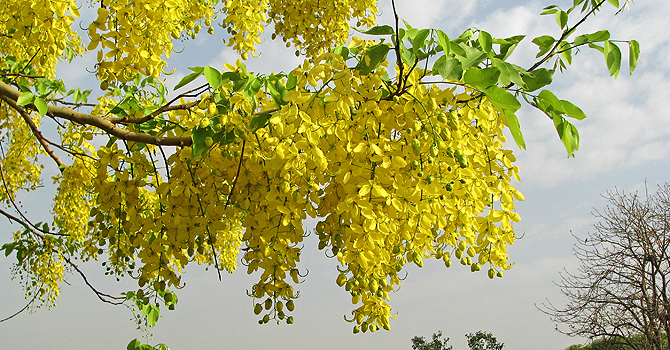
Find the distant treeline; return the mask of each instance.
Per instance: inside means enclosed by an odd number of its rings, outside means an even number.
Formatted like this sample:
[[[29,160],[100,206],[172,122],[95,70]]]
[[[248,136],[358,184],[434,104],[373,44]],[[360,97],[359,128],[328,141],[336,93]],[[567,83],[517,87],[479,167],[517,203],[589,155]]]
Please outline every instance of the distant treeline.
[[[645,339],[644,335],[640,334],[627,338],[619,337],[615,337],[604,339],[597,339],[587,345],[575,344],[568,347],[564,350],[644,350],[665,350],[670,349],[668,342],[667,334],[663,333],[661,334],[663,343],[660,347],[653,348]]]

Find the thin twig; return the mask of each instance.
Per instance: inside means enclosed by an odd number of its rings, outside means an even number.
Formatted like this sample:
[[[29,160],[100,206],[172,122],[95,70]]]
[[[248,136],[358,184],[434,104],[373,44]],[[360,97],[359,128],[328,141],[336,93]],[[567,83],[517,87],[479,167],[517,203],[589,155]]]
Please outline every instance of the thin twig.
[[[123,301],[119,302],[109,300],[104,299],[106,298],[117,300],[125,300],[125,298],[123,297],[112,296],[108,294],[99,291],[89,283],[88,279],[82,271],[64,255],[61,254],[61,257],[71,266],[77,271],[84,281],[87,286],[92,290],[101,301],[114,305],[118,305],[123,304]]]
[[[38,78],[46,78],[46,76],[37,76],[20,73],[6,73],[0,72],[0,76],[6,76],[21,77],[37,79]]]
[[[246,141],[243,141],[242,148],[240,156],[240,160],[238,164],[238,167],[236,175],[232,185],[226,202],[224,207],[227,208],[228,205],[234,189],[237,183],[239,176],[243,159],[245,149]]]
[[[399,17],[396,8],[395,4],[395,0],[391,0],[394,15],[395,25],[396,41],[394,50],[396,53],[396,64],[399,68],[398,80],[397,85],[396,91],[394,95],[399,95],[402,87],[402,83],[401,79],[403,75],[403,69],[404,64],[401,57],[400,50],[399,25]]]
[[[528,72],[532,71],[537,68],[553,56],[557,54],[557,52],[554,52],[559,46],[562,41],[575,31],[576,28],[584,22],[590,16],[603,4],[607,1],[603,0],[595,5],[583,18],[570,28],[564,31],[559,39],[555,42],[554,47],[550,50],[548,54],[539,61],[534,64],[527,70]]]
[[[209,85],[205,84],[181,94],[174,98],[169,102],[162,107],[148,115],[144,117],[140,118],[129,118],[125,117],[121,118],[108,118],[113,123],[140,124],[151,120],[162,113],[167,111],[176,110],[182,110],[191,108],[197,105],[201,101],[199,100],[188,103],[175,106],[171,106],[171,104],[183,97],[191,96],[190,94]]]
[[[55,233],[41,229],[31,222],[21,211],[18,207],[11,195],[8,187],[4,177],[4,171],[0,165],[0,178],[3,184],[8,199],[15,209],[18,214],[24,219],[22,220],[15,217],[10,214],[0,210],[0,213],[9,219],[15,221],[36,234],[42,238],[45,238],[44,234],[64,236],[68,236],[67,234]],[[36,232],[35,230],[40,231]]]
[[[21,309],[15,313],[1,320],[0,319],[0,323],[8,320],[18,315],[24,311],[34,302],[38,295],[38,293],[34,293],[33,298]]]

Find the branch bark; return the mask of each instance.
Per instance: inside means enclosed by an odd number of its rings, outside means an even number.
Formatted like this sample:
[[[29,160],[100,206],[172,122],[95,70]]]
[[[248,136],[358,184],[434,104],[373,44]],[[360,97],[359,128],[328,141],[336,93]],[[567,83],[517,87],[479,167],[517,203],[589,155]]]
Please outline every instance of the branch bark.
[[[47,114],[53,117],[69,120],[77,123],[96,127],[120,139],[147,144],[171,146],[192,146],[192,139],[189,137],[163,137],[142,133],[132,132],[122,128],[118,127],[108,119],[98,116],[82,113],[66,107],[52,106],[48,106],[48,110]],[[20,95],[20,92],[9,85],[0,81],[0,95],[14,110],[16,105],[16,101]],[[13,105],[6,101],[14,101]]]

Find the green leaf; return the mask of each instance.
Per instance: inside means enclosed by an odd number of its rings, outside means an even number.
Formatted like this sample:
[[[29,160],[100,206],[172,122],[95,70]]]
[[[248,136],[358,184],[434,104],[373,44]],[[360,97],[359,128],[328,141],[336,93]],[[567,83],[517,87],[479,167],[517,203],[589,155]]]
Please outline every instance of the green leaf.
[[[19,96],[17,100],[17,104],[20,106],[25,106],[31,103],[35,100],[35,95],[31,92],[24,92]]]
[[[500,70],[500,73],[499,78],[497,83],[503,86],[508,86],[511,82],[511,76],[510,72],[508,68],[505,64],[506,63],[497,58],[493,58],[492,61],[492,65]]]
[[[14,249],[17,244],[12,242],[11,243],[7,243],[0,247],[0,250],[5,250],[5,257],[9,256]]]
[[[539,57],[543,55],[549,51],[552,47],[556,40],[553,37],[546,35],[538,37],[536,37],[531,41],[535,44],[539,46],[540,52],[535,57]]]
[[[445,33],[441,30],[437,29],[439,30],[436,30],[438,37],[438,41],[443,50],[445,54],[447,54],[451,51],[450,44],[450,40],[446,33]]]
[[[446,61],[447,57],[447,55],[441,55],[434,63],[432,68],[431,70],[431,74],[433,75],[437,75],[439,74],[438,69],[438,67]]]
[[[492,38],[490,34],[484,31],[480,31],[479,33],[478,40],[484,52],[487,53],[491,52],[492,46]]]
[[[338,46],[340,47],[336,47],[333,51],[334,53],[339,55],[342,56],[345,61],[349,59],[349,49],[345,46]]]
[[[379,26],[376,26],[366,31],[362,31],[358,29],[354,29],[357,31],[364,34],[373,35],[391,35],[395,33],[393,27],[392,27],[388,25],[383,25]]]
[[[212,145],[207,145],[208,141],[207,140],[208,136],[213,141],[214,132],[210,125],[202,129],[199,125],[193,129],[191,133],[191,137],[193,141],[192,148],[192,160],[197,159],[206,154]]]
[[[586,115],[581,109],[570,102],[565,100],[561,100],[564,109],[569,117],[574,118],[580,120],[582,120],[587,117]]]
[[[575,38],[574,43],[575,46],[579,46],[584,44],[588,42],[589,41],[586,35],[580,35]]]
[[[141,345],[142,345],[140,341],[137,339],[133,339],[127,346],[127,350],[139,350]]]
[[[566,113],[562,103],[551,91],[547,90],[542,90],[538,95],[538,107],[548,115],[551,116],[551,112],[555,112],[559,114],[563,114]]]
[[[550,84],[553,79],[554,70],[543,68],[541,68],[525,74],[522,79],[526,85],[526,91],[531,92]]]
[[[611,76],[617,77],[620,70],[621,62],[621,52],[618,46],[614,43],[608,40],[605,43],[604,48],[607,66]]]
[[[274,101],[277,108],[282,108],[280,107],[287,103],[283,101],[283,97],[284,97],[286,93],[286,89],[280,81],[278,81],[274,84],[271,83],[267,84],[267,89],[269,90],[270,94]]]
[[[410,66],[413,65],[416,59],[416,55],[410,50],[406,48],[403,42],[400,42],[400,46],[401,58],[403,62]]]
[[[41,116],[45,116],[48,110],[48,106],[46,102],[41,98],[39,97],[35,97],[34,104]]]
[[[604,53],[604,49],[603,47],[593,43],[589,43],[588,46],[592,48],[596,49],[602,53],[604,54],[605,52]]]
[[[499,77],[501,73],[500,69],[496,67],[491,67],[483,69],[476,67],[472,67],[466,71],[463,77],[463,81],[464,83],[483,91],[485,89],[497,83]]]
[[[295,89],[297,81],[297,76],[293,74],[289,74],[287,77],[286,89],[290,91]]]
[[[567,12],[563,11],[560,11],[556,12],[556,20],[560,28],[563,29],[567,24],[568,20],[568,16]]]
[[[203,68],[203,72],[207,80],[207,81],[213,90],[218,90],[223,84],[223,80],[220,71],[212,67],[208,66]]]
[[[172,90],[176,90],[186,85],[194,80],[201,75],[202,75],[202,72],[195,72],[189,74],[180,80],[180,81]]]
[[[464,45],[462,47],[466,54],[465,58],[461,58],[457,57],[461,63],[464,70],[465,69],[479,65],[483,60],[487,58],[487,54],[480,50],[476,48]]]
[[[632,74],[635,69],[637,65],[640,53],[640,49],[639,44],[636,40],[631,40],[629,43],[629,62],[630,74]]]
[[[455,55],[463,57],[466,57],[467,55],[466,51],[464,49],[465,45],[461,43],[456,42],[455,40],[451,40],[450,43],[450,49]]]
[[[487,88],[484,92],[489,100],[498,111],[502,111],[505,110],[510,111],[513,113],[520,109],[521,105],[515,96],[506,90],[495,85],[494,85]]]
[[[451,80],[460,81],[463,75],[463,71],[461,63],[458,59],[454,58],[448,58],[441,63],[438,67],[438,72],[443,78],[447,80]]]
[[[474,32],[470,29],[466,29],[456,40],[456,41],[461,43],[466,42],[472,38],[474,34]]]
[[[559,137],[565,146],[568,153],[568,157],[574,157],[574,153],[579,147],[579,135],[577,130],[575,126],[570,123],[561,116],[553,112],[552,117],[554,121],[555,127],[559,135]]]
[[[497,58],[493,58],[492,61],[493,66],[498,68],[501,72],[498,83],[504,86],[506,86],[513,83],[523,88],[527,87],[526,86],[519,72],[515,66],[507,62],[505,62]]]
[[[525,35],[514,36],[509,38],[503,39],[494,39],[493,41],[495,44],[497,40],[500,45],[500,54],[496,56],[498,58],[503,61],[504,61],[513,53],[515,49],[518,45],[525,37]]]
[[[362,75],[366,75],[372,72],[379,64],[385,60],[390,48],[387,44],[378,44],[366,50],[361,60],[356,67]]]
[[[417,53],[419,49],[425,47],[426,41],[427,38],[430,33],[430,29],[421,29],[416,35],[412,41],[413,48],[412,49],[415,54]]]
[[[619,8],[619,1],[617,0],[608,0],[608,2],[617,8]]]
[[[258,77],[254,76],[250,76],[244,88],[244,93],[245,97],[250,98],[254,97],[258,92],[262,86],[262,82]]]
[[[610,34],[609,31],[605,30],[600,30],[602,31],[598,31],[591,34],[587,34],[585,35],[588,40],[592,42],[599,42],[608,40],[610,38]]]
[[[572,51],[570,43],[566,42],[567,41],[562,41],[559,45],[559,49],[560,51],[562,56],[569,65],[572,63]]]
[[[268,121],[271,116],[271,114],[262,114],[254,117],[250,120],[250,127],[252,131],[253,132],[258,131],[257,130],[266,126]]]
[[[159,306],[151,305],[151,310],[148,312],[147,316],[147,320],[148,324],[152,327],[156,324],[160,315],[160,311],[158,307]]]
[[[519,123],[518,119],[514,113],[508,110],[501,111],[506,119],[507,126],[510,128],[510,131],[517,145],[522,149],[526,149],[525,140],[524,142],[523,136],[521,132]]]

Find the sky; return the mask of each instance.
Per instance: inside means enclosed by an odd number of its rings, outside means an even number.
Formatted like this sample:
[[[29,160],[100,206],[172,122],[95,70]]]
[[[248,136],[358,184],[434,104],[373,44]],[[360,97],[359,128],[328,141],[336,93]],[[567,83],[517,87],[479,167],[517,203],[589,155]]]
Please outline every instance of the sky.
[[[637,71],[629,77],[626,44],[621,45],[624,56],[623,69],[617,80],[608,75],[603,55],[593,50],[581,50],[565,73],[556,73],[551,90],[560,98],[573,102],[589,116],[577,124],[581,142],[575,158],[568,158],[550,119],[527,105],[517,112],[528,149],[520,150],[512,143],[522,179],[516,186],[527,198],[516,207],[523,220],[514,227],[523,237],[507,250],[515,266],[501,279],[488,280],[485,272],[473,273],[458,263],[448,269],[436,261],[427,261],[422,269],[409,265],[407,277],[399,291],[391,294],[391,306],[398,317],[391,322],[392,331],[352,335],[352,325],[342,318],[351,315],[350,295],[335,285],[337,263],[316,249],[316,236],[307,237],[300,264],[310,272],[299,288],[301,296],[296,302],[295,325],[258,325],[251,298],[245,295],[258,276],[247,276],[243,268],[219,281],[214,271],[188,265],[183,276],[187,286],[180,292],[176,311],[166,312],[153,330],[151,344],[166,343],[172,349],[410,349],[412,336],[429,337],[440,329],[455,350],[467,349],[465,334],[483,330],[493,333],[508,350],[563,349],[572,344],[586,342],[581,338],[570,338],[556,331],[556,324],[537,308],[547,301],[561,307],[566,301],[554,283],[560,281],[561,270],[575,271],[580,264],[571,251],[577,237],[584,237],[597,221],[591,213],[607,204],[601,195],[614,190],[627,193],[650,191],[669,180],[670,160],[670,20],[670,1],[651,0],[634,2],[629,9],[616,16],[610,6],[584,24],[581,34],[607,28],[615,39],[638,39],[642,51]],[[71,275],[63,286],[56,307],[25,312],[0,325],[3,349],[124,349],[130,340],[144,335],[135,329],[130,310],[101,303],[78,276]],[[530,39],[542,34],[559,35],[558,27],[551,16],[538,16],[547,3],[540,1],[440,0],[397,0],[399,15],[414,27],[443,29],[451,38],[474,26],[499,37],[528,34],[510,60],[525,67],[533,63],[537,51]],[[221,67],[224,62],[233,63],[238,57],[217,38],[204,35],[186,45],[185,51],[170,61],[176,72],[166,80],[172,87],[188,72],[187,67],[206,65]],[[251,72],[289,71],[303,61],[279,43],[267,39],[260,47],[262,56],[247,63]],[[0,257],[0,320],[24,307],[26,301],[17,280],[11,280],[10,267],[14,257]],[[54,196],[47,177],[45,188],[21,198],[24,207],[35,221],[48,219],[49,202],[42,199]],[[118,282],[103,277],[99,262],[82,267],[97,288],[115,294],[136,288],[133,281]],[[84,68],[94,63],[93,56],[87,56],[58,69],[67,86],[92,84]],[[381,0],[378,24],[391,24],[390,0]],[[0,219],[0,242],[7,242],[18,227]],[[559,0],[558,5],[566,7],[572,3]]]

